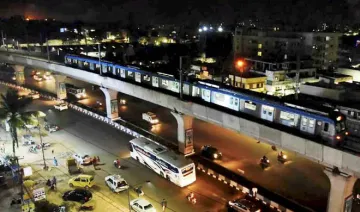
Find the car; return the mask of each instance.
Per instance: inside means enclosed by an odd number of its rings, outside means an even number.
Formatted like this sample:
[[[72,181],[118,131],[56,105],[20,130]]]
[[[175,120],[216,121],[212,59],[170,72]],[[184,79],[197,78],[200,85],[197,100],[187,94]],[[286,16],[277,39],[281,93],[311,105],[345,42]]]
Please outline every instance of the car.
[[[31,97],[33,99],[39,99],[40,98],[40,94],[37,92],[31,92],[28,94],[30,98]]]
[[[87,202],[92,199],[92,193],[89,191],[85,189],[73,189],[75,190],[66,191],[62,196],[63,200],[66,201],[74,201],[83,203]]]
[[[68,109],[68,105],[65,103],[61,103],[54,105],[54,108],[60,111],[67,110]]]
[[[60,128],[56,125],[54,124],[46,124],[44,128],[46,128],[44,129],[51,133],[54,132],[58,131],[59,129]]]
[[[206,145],[201,148],[201,155],[212,160],[220,160],[222,157],[222,153],[216,148],[210,145]]]
[[[129,186],[125,180],[124,178],[123,178],[119,175],[110,175],[106,177],[105,178],[105,182],[106,184],[113,192],[118,193],[122,191],[126,190],[130,187]]]
[[[73,157],[75,159],[78,164],[83,165],[87,165],[92,163],[91,157],[88,155],[83,155],[83,156],[79,154],[74,154]]]
[[[229,201],[228,204],[229,211],[244,212],[261,212],[261,209],[252,202],[246,199],[237,199],[233,201]]]
[[[141,198],[138,198],[131,201],[130,204],[131,209],[137,212],[156,212],[156,210],[151,203],[146,200]]]
[[[76,177],[69,179],[68,184],[71,187],[79,187],[83,188],[88,189],[94,186],[95,185],[94,178],[92,175],[81,174]]]
[[[159,123],[159,121],[157,117],[154,113],[150,112],[146,112],[148,113],[143,113],[142,115],[142,119],[154,125]]]

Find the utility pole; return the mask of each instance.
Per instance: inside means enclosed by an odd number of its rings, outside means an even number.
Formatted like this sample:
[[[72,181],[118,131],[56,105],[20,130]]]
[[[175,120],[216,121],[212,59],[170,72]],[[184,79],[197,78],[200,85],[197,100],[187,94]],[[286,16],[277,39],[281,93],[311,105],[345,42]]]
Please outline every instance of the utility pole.
[[[47,167],[44,154],[44,150],[42,138],[40,126],[39,115],[37,115],[38,127],[39,135],[40,139],[40,143],[42,152],[44,167],[44,168],[42,169],[47,170]]]
[[[98,57],[100,69],[100,77],[102,75],[102,71],[101,60],[101,44],[99,41],[98,46]]]
[[[180,98],[182,101],[183,97],[183,75],[182,64],[182,60],[183,56],[180,56],[179,66],[180,78]]]
[[[50,62],[50,58],[49,45],[48,39],[46,36],[47,53],[47,58],[49,63]]]

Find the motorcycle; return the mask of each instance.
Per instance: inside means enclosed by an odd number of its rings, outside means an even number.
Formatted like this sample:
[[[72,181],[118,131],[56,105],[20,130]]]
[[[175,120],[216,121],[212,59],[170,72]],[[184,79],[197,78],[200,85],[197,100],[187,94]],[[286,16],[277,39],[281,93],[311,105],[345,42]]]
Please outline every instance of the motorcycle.
[[[36,146],[30,146],[29,151],[31,153],[37,153],[37,149]]]
[[[115,168],[121,169],[121,166],[119,160],[114,160],[113,165],[114,163]]]
[[[144,195],[144,193],[141,188],[141,185],[140,187],[134,188],[134,190],[138,195],[139,197]]]
[[[270,166],[270,162],[268,158],[261,158],[260,160],[260,164],[263,169],[264,169]]]
[[[285,163],[287,160],[287,155],[283,154],[279,154],[277,157],[278,161],[282,163]]]
[[[196,204],[197,201],[196,198],[195,198],[193,193],[192,192],[188,195],[187,196],[188,201],[192,203],[192,204]]]

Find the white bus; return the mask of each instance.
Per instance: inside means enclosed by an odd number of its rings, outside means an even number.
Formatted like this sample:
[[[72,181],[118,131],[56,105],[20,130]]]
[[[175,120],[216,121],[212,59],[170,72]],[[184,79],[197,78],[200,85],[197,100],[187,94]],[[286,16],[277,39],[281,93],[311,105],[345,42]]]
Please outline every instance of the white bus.
[[[196,181],[196,173],[195,164],[191,161],[182,156],[176,154],[176,153],[169,150],[165,147],[155,142],[149,140],[145,138],[136,138],[130,141],[130,155],[135,159],[168,180],[181,187],[187,186]]]

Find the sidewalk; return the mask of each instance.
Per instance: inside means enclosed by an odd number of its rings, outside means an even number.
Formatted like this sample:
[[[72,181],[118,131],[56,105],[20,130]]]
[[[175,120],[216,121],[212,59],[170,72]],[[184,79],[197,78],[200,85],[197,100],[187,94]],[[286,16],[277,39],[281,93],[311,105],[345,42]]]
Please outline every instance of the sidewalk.
[[[28,153],[28,146],[22,146],[21,139],[23,132],[19,132],[19,147],[16,151],[19,157],[25,157],[19,162],[23,166],[30,165],[33,169],[33,175],[31,179],[39,183],[38,187],[44,186],[46,190],[47,199],[51,202],[60,205],[65,204],[61,197],[64,192],[70,189],[67,183],[71,177],[67,172],[65,165],[65,159],[75,153],[85,153],[91,156],[100,156],[101,161],[104,165],[98,167],[102,170],[95,171],[93,166],[84,167],[84,173],[95,175],[95,181],[97,184],[96,188],[90,189],[93,194],[93,199],[85,205],[92,205],[95,207],[94,211],[129,211],[127,192],[123,192],[119,194],[114,194],[105,186],[104,179],[107,176],[115,173],[120,174],[127,180],[130,185],[135,185],[145,181],[146,178],[152,182],[159,182],[159,176],[137,163],[127,156],[122,160],[122,164],[127,167],[129,171],[116,169],[111,165],[115,157],[104,150],[70,133],[69,134],[65,129],[43,137],[43,142],[51,143],[51,147],[45,150],[46,164],[52,168],[47,171],[42,169],[43,165],[42,154],[40,150],[38,153]],[[189,204],[185,198],[188,192],[188,189],[182,189],[180,193],[175,193],[170,189],[168,183],[165,179],[166,184],[150,183],[149,185],[143,183],[143,189],[145,193],[144,198],[149,200],[158,211],[162,211],[160,203],[165,196],[169,207],[166,211],[225,211],[223,206],[212,199],[198,195],[198,203],[194,205]],[[50,191],[45,185],[47,179],[53,178],[51,177],[56,176],[58,182],[57,191]],[[66,202],[67,207],[72,209],[68,211],[78,211],[80,204],[75,202],[70,202]],[[0,205],[6,206],[3,211],[18,211],[20,210],[5,208],[9,204],[11,200],[0,199]],[[11,140],[5,143],[6,154],[12,154]],[[53,167],[53,157],[56,157],[59,163],[58,167]],[[0,138],[5,137],[6,133],[4,129],[0,129]],[[39,143],[39,135],[34,131],[33,135],[37,143]],[[138,198],[132,190],[130,192],[130,199]],[[143,180],[136,179],[141,176]],[[54,155],[50,152],[54,149]],[[134,174],[139,175],[135,179]],[[174,189],[179,187],[173,185]]]

